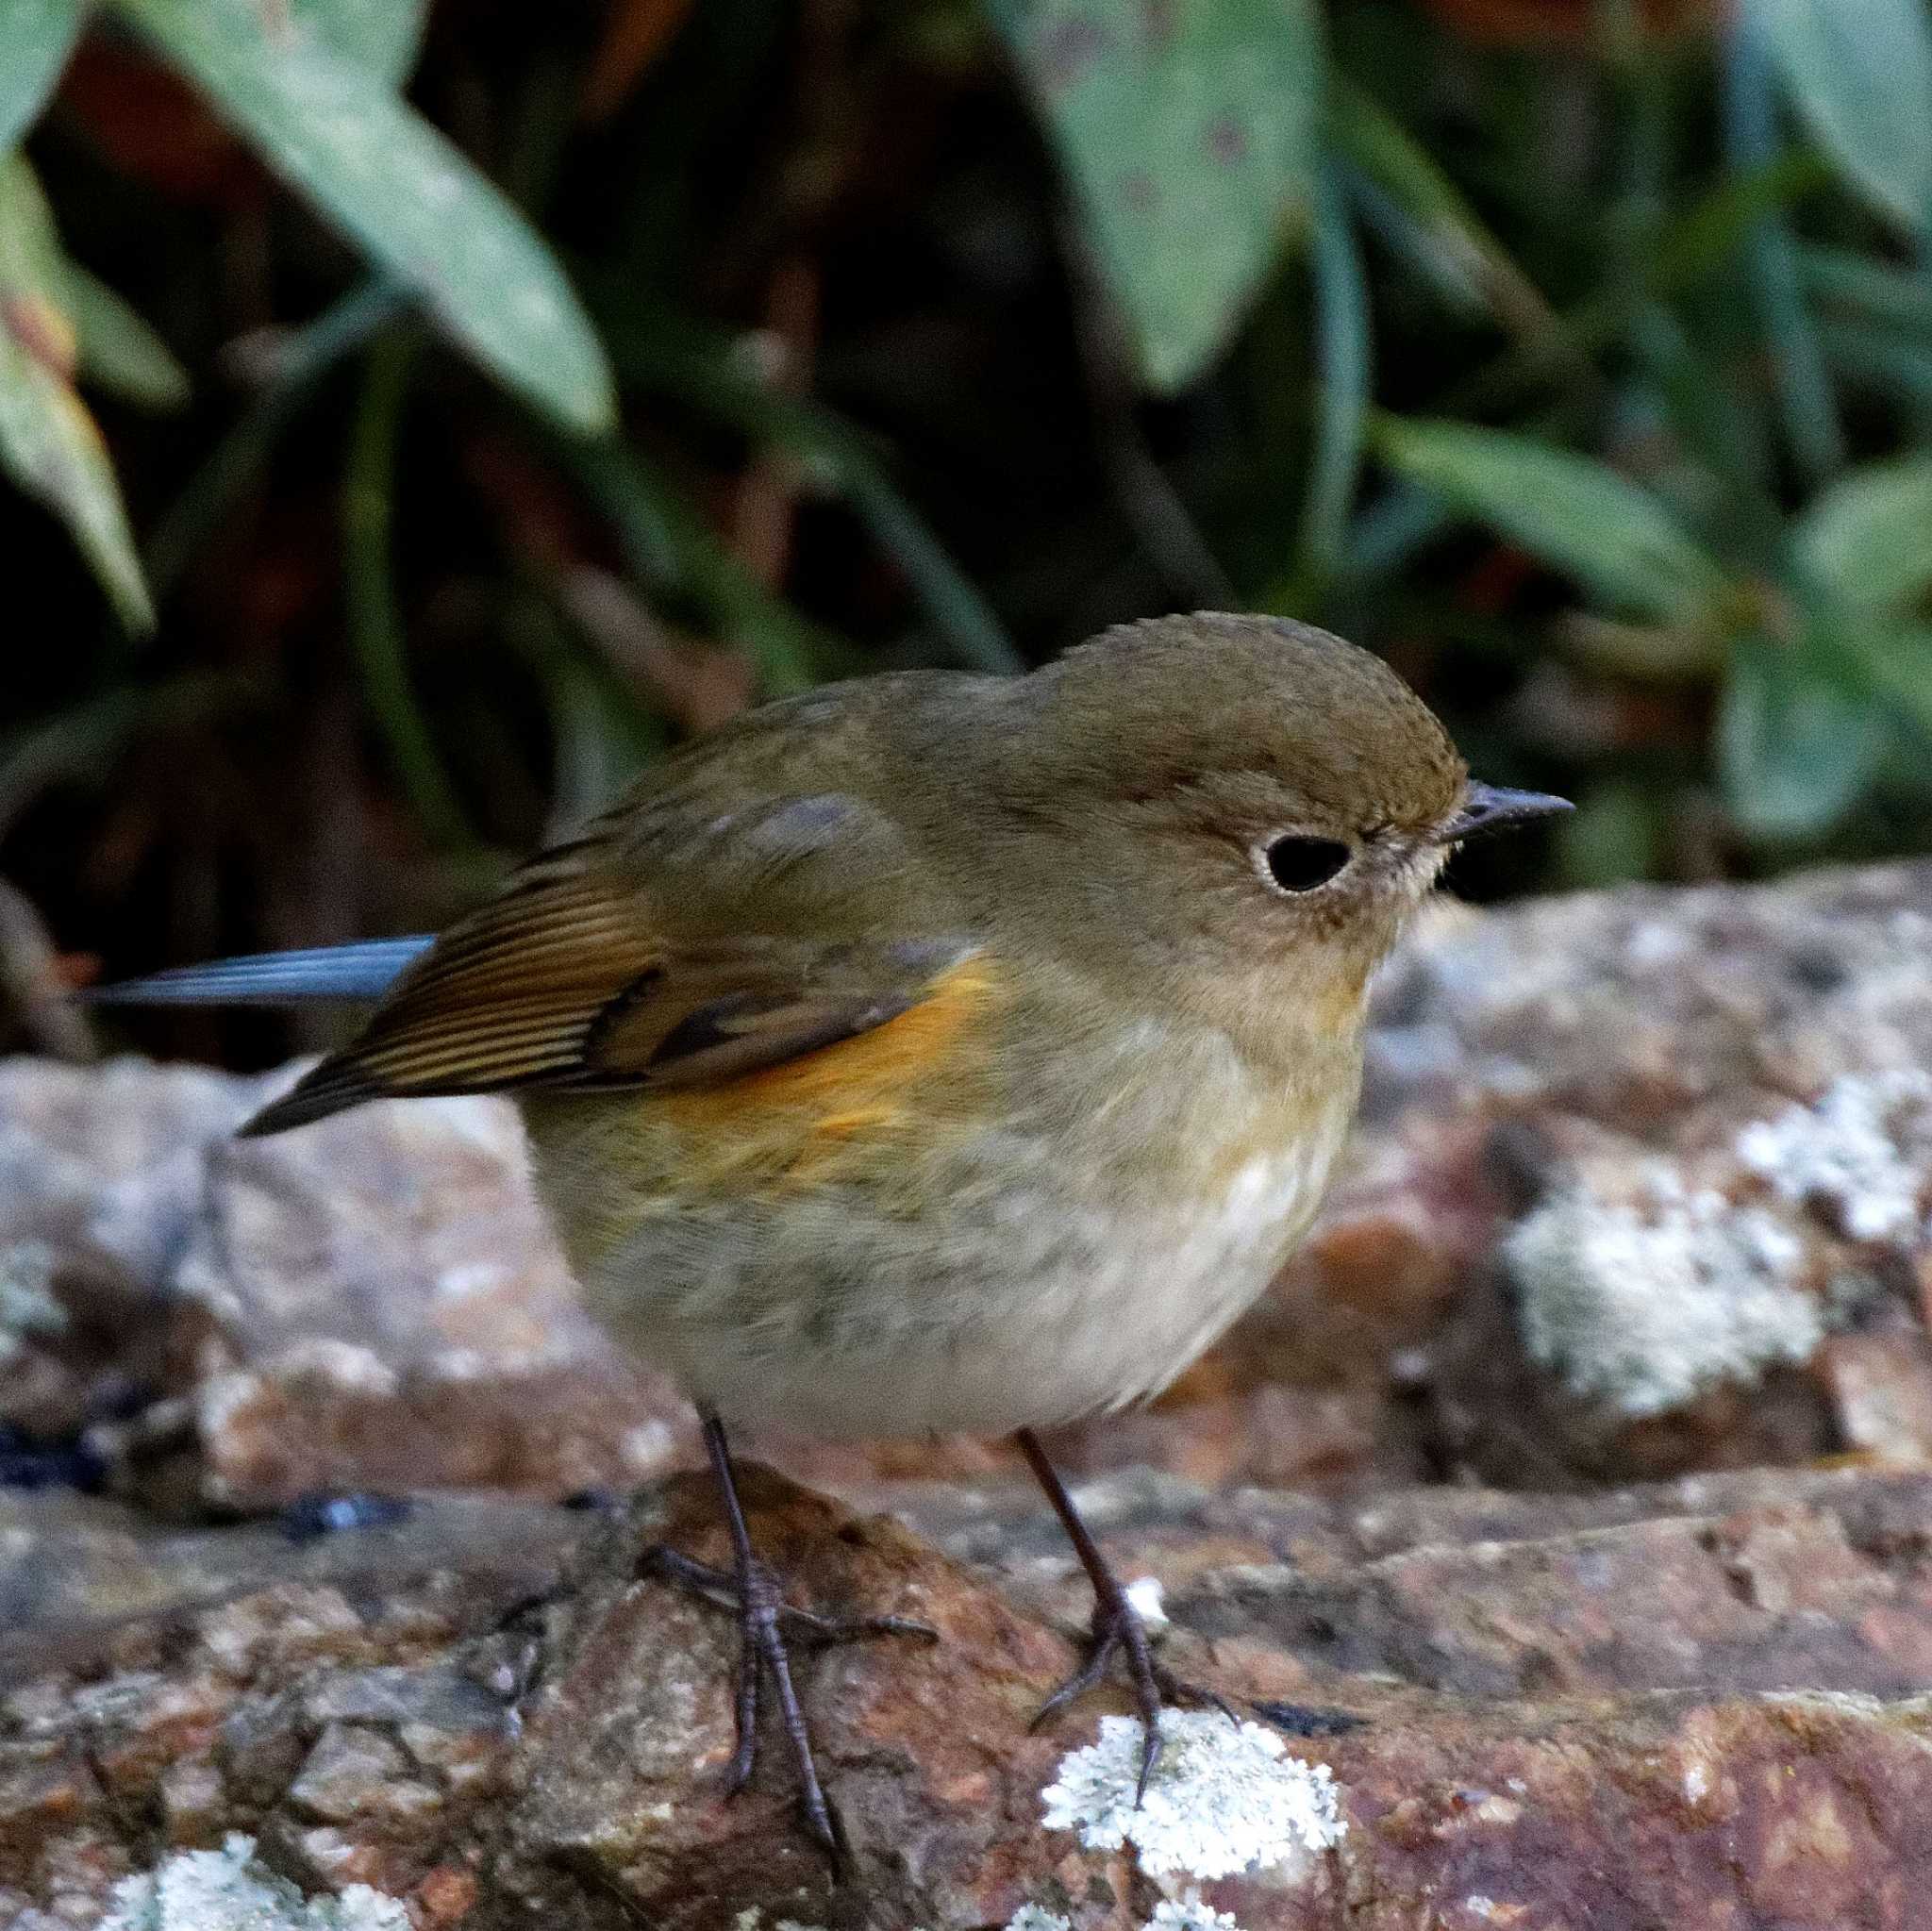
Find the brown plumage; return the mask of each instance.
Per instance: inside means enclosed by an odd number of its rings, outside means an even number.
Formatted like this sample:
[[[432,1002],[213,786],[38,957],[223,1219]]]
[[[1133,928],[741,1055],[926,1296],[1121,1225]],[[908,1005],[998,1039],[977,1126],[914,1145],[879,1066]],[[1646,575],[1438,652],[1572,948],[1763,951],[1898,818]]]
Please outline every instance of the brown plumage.
[[[675,1374],[706,1413],[713,1460],[731,1500],[724,1421],[740,1416],[831,1435],[1019,1430],[1095,1582],[1100,1656],[1125,1651],[1153,1748],[1159,1685],[1138,1622],[1026,1430],[1156,1394],[1255,1300],[1312,1216],[1355,1105],[1368,977],[1460,835],[1556,803],[1474,787],[1437,720],[1382,663],[1327,634],[1271,619],[1207,615],[1124,625],[1022,680],[911,674],[832,688],[756,711],[661,765],[578,837],[535,859],[402,973],[359,1035],[249,1125],[272,1133],[378,1096],[509,1092],[528,1125],[534,1174],[592,1308],[616,1336]],[[746,1649],[791,1692],[772,1589],[733,1515]],[[794,1704],[786,1705],[810,1817],[827,1842],[831,1829]],[[218,990],[251,980],[246,960],[207,975]],[[284,960],[258,980],[282,990],[302,974]],[[751,1723],[743,1726],[737,1773],[750,1772]]]
[[[496,897],[452,927],[398,983],[361,1034],[242,1129],[273,1134],[373,1098],[479,1091],[659,1090],[733,1076],[836,1043],[899,1015],[977,943],[1004,881],[977,878],[968,838],[1005,856],[1027,840],[1065,861],[1067,895],[1087,896],[1079,848],[1124,818],[1195,795],[1201,812],[1274,789],[1326,812],[1372,798],[1388,826],[1439,815],[1460,791],[1462,767],[1433,719],[1378,661],[1318,632],[1259,620],[1204,617],[1122,626],[1021,683],[920,673],[823,691],[756,712],[660,766],[578,836],[524,865]],[[1319,733],[1285,729],[1270,690],[1283,685]],[[1032,874],[1005,881],[1008,892],[1037,897],[1041,881]]]

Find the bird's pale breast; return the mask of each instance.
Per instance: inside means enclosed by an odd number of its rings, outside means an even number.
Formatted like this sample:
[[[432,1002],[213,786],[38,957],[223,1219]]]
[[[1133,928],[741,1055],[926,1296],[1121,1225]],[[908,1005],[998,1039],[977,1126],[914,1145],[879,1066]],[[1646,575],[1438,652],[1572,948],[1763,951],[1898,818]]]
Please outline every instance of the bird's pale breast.
[[[989,1433],[1072,1419],[1158,1392],[1254,1300],[1312,1217],[1355,1101],[1354,1040],[1337,1040],[1336,1064],[1289,1081],[1248,1064],[1222,1033],[1165,1018],[1094,1028],[1019,1017],[998,966],[977,957],[956,969],[930,1000],[865,1036],[746,1078],[691,1092],[543,1099],[525,1104],[537,1171],[592,1311],[621,1340],[721,1411],[830,1436],[894,1436],[954,1429]]]

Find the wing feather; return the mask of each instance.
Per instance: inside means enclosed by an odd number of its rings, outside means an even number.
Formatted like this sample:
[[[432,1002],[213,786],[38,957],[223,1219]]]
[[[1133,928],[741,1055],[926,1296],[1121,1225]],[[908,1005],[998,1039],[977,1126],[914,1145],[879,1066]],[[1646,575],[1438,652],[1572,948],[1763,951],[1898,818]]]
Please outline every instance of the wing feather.
[[[738,818],[712,814],[682,843],[653,824],[655,865],[639,864],[631,821],[613,815],[603,831],[537,856],[493,900],[453,927],[402,976],[358,1037],[243,1126],[247,1135],[272,1134],[375,1097],[561,1089],[681,1087],[739,1076],[863,1033],[906,1011],[975,948],[961,938],[792,937],[810,924],[814,869],[824,872],[827,925],[849,925],[855,874],[903,861],[896,830],[875,808],[841,796],[762,800]],[[710,889],[699,921],[676,903],[695,881]]]

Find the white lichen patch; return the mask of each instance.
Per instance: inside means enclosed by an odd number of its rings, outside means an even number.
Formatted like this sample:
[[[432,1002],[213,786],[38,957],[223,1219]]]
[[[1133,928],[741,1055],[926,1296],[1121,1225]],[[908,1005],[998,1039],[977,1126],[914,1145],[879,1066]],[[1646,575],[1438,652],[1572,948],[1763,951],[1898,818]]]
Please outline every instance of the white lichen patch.
[[[221,1851],[186,1851],[171,1856],[150,1873],[122,1880],[113,1889],[109,1909],[97,1931],[410,1931],[411,1920],[404,1904],[365,1885],[349,1885],[340,1895],[307,1899],[291,1883],[254,1861],[255,1839],[239,1833],[227,1837]]]
[[[1166,1710],[1160,1718],[1162,1752],[1141,1805],[1135,1806],[1143,1732],[1140,1721],[1116,1715],[1102,1718],[1098,1741],[1068,1755],[1043,1796],[1047,1827],[1074,1831],[1087,1849],[1112,1850],[1131,1841],[1146,1871],[1216,1877],[1254,1867],[1294,1862],[1338,1842],[1345,1831],[1330,1770],[1290,1756],[1280,1738],[1254,1723],[1237,1723],[1217,1712]]]
[[[1124,1591],[1130,1606],[1140,1617],[1143,1624],[1150,1629],[1165,1626],[1169,1621],[1164,1606],[1164,1590],[1159,1578],[1150,1575],[1137,1578],[1126,1585]]]
[[[1735,1143],[1739,1159],[1788,1200],[1827,1207],[1842,1232],[1854,1240],[1874,1241],[1912,1240],[1925,1225],[1920,1196],[1932,1167],[1932,1074],[1919,1068],[1899,1068],[1878,1073],[1843,1074],[1811,1106],[1792,1106],[1775,1119],[1747,1126]]]
[[[1071,1921],[1062,1914],[1049,1912],[1031,1903],[1021,1906],[1008,1922],[1004,1931],[1072,1931]]]
[[[1203,1901],[1195,1891],[1189,1891],[1180,1901],[1165,1900],[1157,1906],[1153,1917],[1148,1922],[1145,1931],[1241,1931],[1233,1914],[1221,1912]]]
[[[1820,1298],[1797,1283],[1804,1244],[1762,1207],[1739,1207],[1714,1191],[1689,1191],[1673,1171],[1657,1163],[1633,1199],[1606,1200],[1580,1189],[1557,1194],[1525,1219],[1507,1238],[1502,1255],[1519,1291],[1519,1320],[1526,1351],[1579,1396],[1604,1399],[1632,1418],[1662,1413],[1724,1382],[1755,1380],[1774,1364],[1803,1362],[1825,1333],[1825,1308]]]

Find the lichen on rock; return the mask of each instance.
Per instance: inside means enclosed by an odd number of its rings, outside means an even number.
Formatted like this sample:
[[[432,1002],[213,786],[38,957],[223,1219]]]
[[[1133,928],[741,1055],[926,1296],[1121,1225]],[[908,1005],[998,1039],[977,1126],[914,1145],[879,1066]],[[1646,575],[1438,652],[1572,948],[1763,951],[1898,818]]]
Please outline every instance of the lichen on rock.
[[[1924,1195],[1932,1174],[1932,1073],[1918,1067],[1898,1067],[1873,1074],[1848,1073],[1834,1081],[1812,1106],[1791,1106],[1774,1120],[1756,1123],[1740,1134],[1736,1152],[1746,1168],[1763,1177],[1785,1200],[1824,1207],[1846,1237],[1858,1241],[1903,1241],[1927,1234]]]
[[[360,1884],[351,1884],[338,1896],[305,1898],[295,1886],[255,1860],[256,1839],[238,1832],[227,1836],[221,1850],[175,1853],[152,1872],[123,1880],[114,1889],[111,1906],[98,1931],[411,1931],[411,1917],[403,1903]]]
[[[1756,1206],[1736,1204],[1715,1190],[1688,1188],[1674,1169],[1654,1161],[1626,1198],[1604,1198],[1582,1183],[1561,1190],[1513,1229],[1502,1249],[1503,1261],[1519,1293],[1519,1323],[1530,1357],[1557,1374],[1574,1395],[1605,1400],[1628,1417],[1661,1414],[1723,1382],[1755,1380],[1774,1364],[1805,1362],[1824,1337],[1827,1308],[1822,1298],[1798,1281],[1804,1244],[1771,1213]]]
[[[1136,1804],[1143,1727],[1135,1718],[1103,1717],[1098,1740],[1068,1755],[1042,1798],[1048,1828],[1074,1831],[1086,1849],[1118,1849],[1131,1841],[1144,1869],[1155,1873],[1180,1872],[1208,1879],[1266,1865],[1290,1865],[1339,1842],[1345,1832],[1330,1771],[1290,1756],[1280,1738],[1255,1723],[1235,1722],[1218,1713],[1168,1709],[1160,1717],[1162,1751],[1143,1797]]]
[[[1238,1921],[1231,1913],[1221,1912],[1201,1899],[1198,1892],[1191,1891],[1178,1900],[1164,1900],[1157,1906],[1145,1931],[1240,1931]]]

